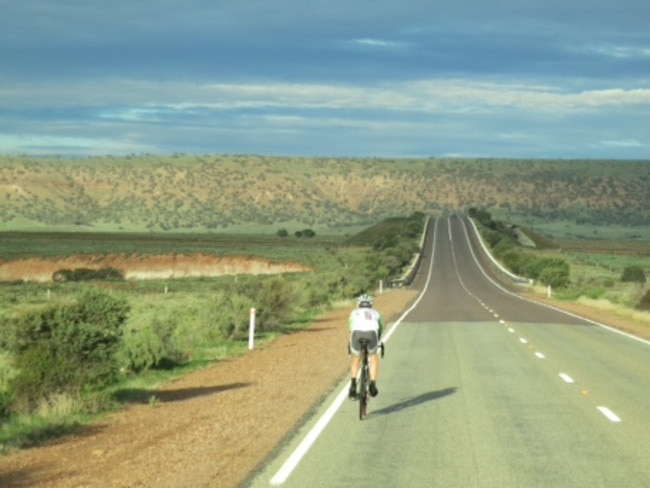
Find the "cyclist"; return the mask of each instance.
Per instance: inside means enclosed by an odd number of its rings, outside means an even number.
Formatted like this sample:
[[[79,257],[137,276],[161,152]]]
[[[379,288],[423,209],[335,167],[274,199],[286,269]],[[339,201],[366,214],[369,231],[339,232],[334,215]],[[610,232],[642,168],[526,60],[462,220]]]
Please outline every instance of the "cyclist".
[[[349,390],[349,398],[353,400],[357,399],[357,379],[360,363],[361,347],[358,340],[366,337],[369,341],[368,347],[369,357],[369,368],[370,380],[369,389],[371,396],[375,397],[379,393],[376,384],[378,374],[379,364],[377,353],[380,343],[381,336],[384,324],[382,316],[379,311],[373,308],[373,297],[364,293],[357,298],[357,307],[350,313],[349,320],[350,337],[349,344],[349,348],[351,355],[350,374],[351,372],[351,382]]]

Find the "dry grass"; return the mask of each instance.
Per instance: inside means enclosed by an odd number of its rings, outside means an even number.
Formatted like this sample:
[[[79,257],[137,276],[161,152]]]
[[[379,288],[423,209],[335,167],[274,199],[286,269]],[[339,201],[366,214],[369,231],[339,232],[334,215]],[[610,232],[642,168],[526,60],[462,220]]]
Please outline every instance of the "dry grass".
[[[580,297],[576,303],[585,305],[596,310],[604,311],[612,313],[626,319],[650,326],[650,312],[641,311],[613,303],[607,299],[603,298],[596,299],[592,299],[585,297]]]

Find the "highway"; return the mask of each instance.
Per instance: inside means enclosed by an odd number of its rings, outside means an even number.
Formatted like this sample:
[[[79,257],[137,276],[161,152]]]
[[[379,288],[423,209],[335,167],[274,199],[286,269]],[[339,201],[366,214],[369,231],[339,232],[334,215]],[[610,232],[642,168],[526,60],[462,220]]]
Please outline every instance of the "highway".
[[[515,293],[518,286],[499,278],[485,256],[469,220],[454,217],[431,220],[426,236],[422,264],[412,286],[422,291],[415,304],[391,325],[385,337],[386,355],[381,361],[378,396],[370,401],[368,418],[359,421],[357,404],[346,399],[347,381],[342,381],[305,424],[274,455],[247,485],[253,488],[273,486],[294,487],[456,487],[465,488],[650,487],[650,344],[590,321],[522,298]]]

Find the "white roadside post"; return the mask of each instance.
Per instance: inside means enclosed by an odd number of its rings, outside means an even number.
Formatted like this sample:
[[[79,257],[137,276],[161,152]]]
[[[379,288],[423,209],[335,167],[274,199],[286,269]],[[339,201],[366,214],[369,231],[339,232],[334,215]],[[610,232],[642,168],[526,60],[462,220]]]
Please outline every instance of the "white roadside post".
[[[251,308],[250,311],[249,332],[249,339],[248,344],[249,350],[253,350],[254,348],[254,344],[255,322],[255,308]]]

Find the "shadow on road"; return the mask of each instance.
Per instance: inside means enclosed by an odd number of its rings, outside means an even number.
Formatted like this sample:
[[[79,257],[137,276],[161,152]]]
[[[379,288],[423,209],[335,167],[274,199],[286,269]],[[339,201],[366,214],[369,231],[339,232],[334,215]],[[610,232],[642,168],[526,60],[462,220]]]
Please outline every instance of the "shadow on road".
[[[451,387],[440,390],[428,392],[396,404],[374,411],[372,411],[370,415],[387,415],[402,411],[406,409],[414,407],[427,402],[436,400],[453,394],[457,391],[458,387]]]

